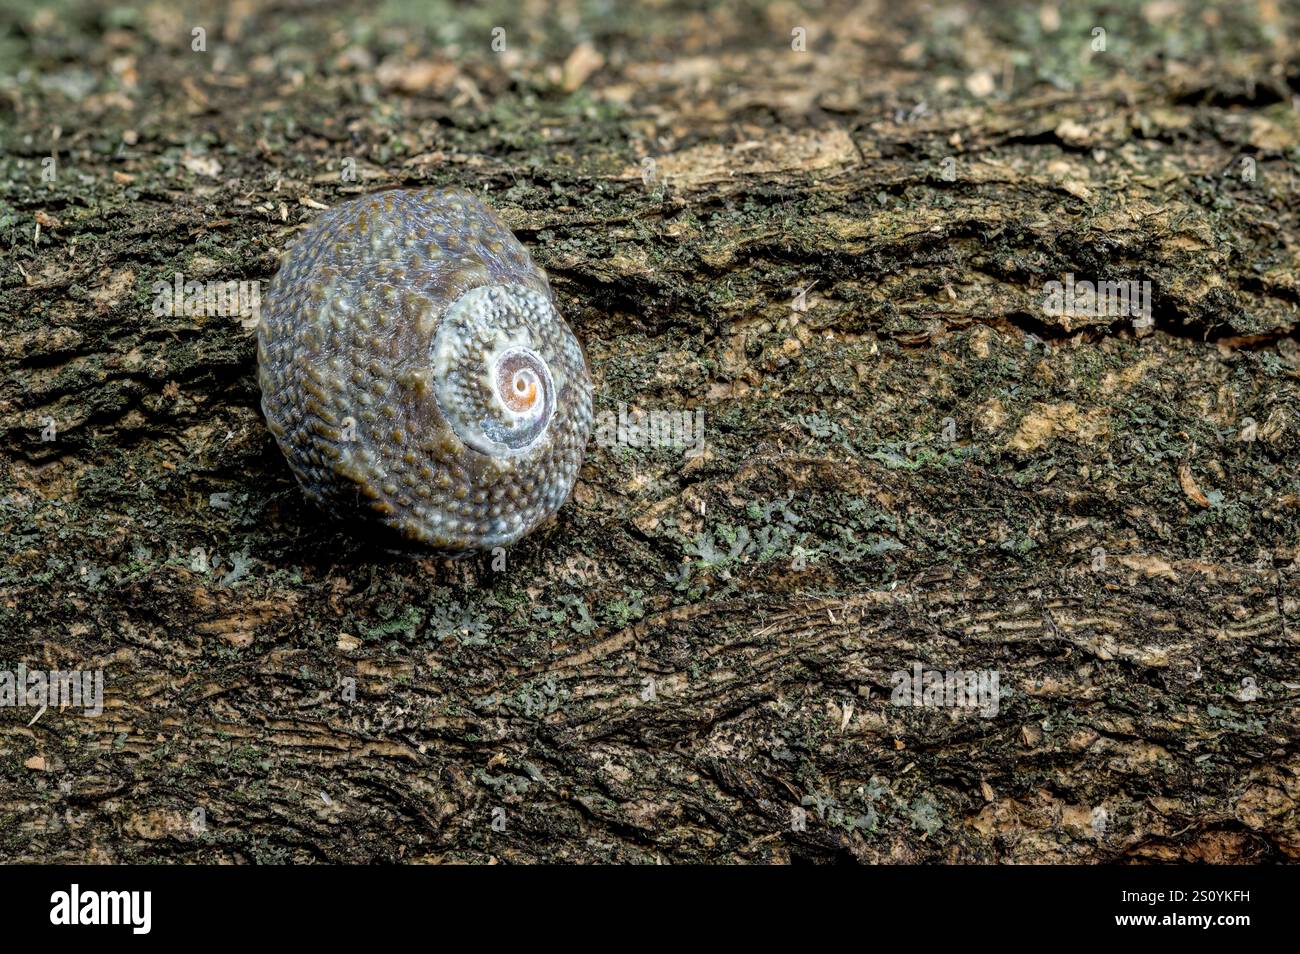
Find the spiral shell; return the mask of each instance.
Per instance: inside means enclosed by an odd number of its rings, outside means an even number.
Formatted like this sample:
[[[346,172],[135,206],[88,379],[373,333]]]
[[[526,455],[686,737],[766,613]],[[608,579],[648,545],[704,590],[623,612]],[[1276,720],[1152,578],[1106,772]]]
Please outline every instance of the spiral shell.
[[[350,200],[321,215],[290,249],[269,288],[258,332],[259,380],[267,423],[306,496],[337,515],[376,522],[411,544],[447,553],[508,546],[552,515],[571,494],[592,425],[591,382],[579,343],[556,310],[546,277],[499,218],[476,198],[459,190],[424,189],[385,192]]]

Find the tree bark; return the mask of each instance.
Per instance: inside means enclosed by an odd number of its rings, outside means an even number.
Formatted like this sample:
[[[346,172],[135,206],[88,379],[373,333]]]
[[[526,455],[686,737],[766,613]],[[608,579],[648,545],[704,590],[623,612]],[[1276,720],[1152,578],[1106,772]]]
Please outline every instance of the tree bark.
[[[1297,175],[1300,77],[1293,6],[1152,4],[1123,13],[1058,5],[647,7],[473,5],[437,21],[402,5],[237,2],[228,11],[72,6],[67,15],[5,14],[1,313],[0,644],[8,668],[104,670],[104,714],[0,708],[0,858],[21,861],[452,861],[1273,862],[1300,858],[1300,380]],[[396,559],[346,536],[304,503],[259,413],[252,320],[158,309],[155,283],[269,280],[282,250],[322,208],[378,187],[459,184],[486,197],[534,253],[588,356],[601,418],[571,503],[501,560]],[[1051,314],[1049,282],[1149,281],[1151,316]],[[995,706],[903,705],[894,690],[915,667],[998,677]],[[703,414],[704,452],[616,441],[619,409]]]

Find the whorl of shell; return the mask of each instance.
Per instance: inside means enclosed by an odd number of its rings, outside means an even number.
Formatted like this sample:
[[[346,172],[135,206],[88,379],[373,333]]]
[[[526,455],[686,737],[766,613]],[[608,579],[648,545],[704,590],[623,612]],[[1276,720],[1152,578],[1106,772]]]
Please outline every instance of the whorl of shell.
[[[591,383],[579,344],[555,308],[546,277],[497,215],[470,194],[457,190],[423,189],[377,193],[343,203],[320,216],[290,249],[269,288],[258,330],[259,380],[267,423],[306,495],[336,516],[377,521],[414,545],[449,552],[489,549],[514,542],[553,514],[569,498],[592,426]]]

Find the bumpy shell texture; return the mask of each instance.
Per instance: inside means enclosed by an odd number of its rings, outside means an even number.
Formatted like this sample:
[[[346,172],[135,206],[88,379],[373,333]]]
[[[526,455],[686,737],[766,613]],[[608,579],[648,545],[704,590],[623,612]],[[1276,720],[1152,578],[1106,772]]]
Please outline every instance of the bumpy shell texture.
[[[258,359],[263,413],[305,495],[336,516],[383,525],[406,545],[453,553],[489,549],[514,542],[553,514],[572,491],[592,426],[591,382],[579,344],[555,308],[546,277],[497,215],[470,194],[457,190],[426,189],[384,192],[348,201],[321,215],[289,250],[267,293],[258,330]]]

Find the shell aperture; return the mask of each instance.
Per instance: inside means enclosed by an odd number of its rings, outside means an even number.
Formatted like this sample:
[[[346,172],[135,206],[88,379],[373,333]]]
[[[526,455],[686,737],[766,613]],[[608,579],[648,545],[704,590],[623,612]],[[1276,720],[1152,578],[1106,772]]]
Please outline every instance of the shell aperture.
[[[546,277],[498,217],[474,197],[457,190],[422,189],[379,193],[345,202],[318,217],[288,252],[268,291],[258,332],[259,380],[267,423],[305,494],[333,514],[380,525],[412,545],[450,552],[488,549],[513,542],[552,515],[570,495],[592,426],[591,383],[580,346],[556,310]]]

